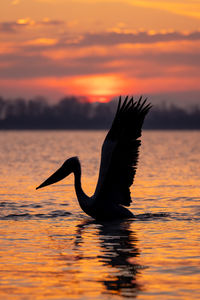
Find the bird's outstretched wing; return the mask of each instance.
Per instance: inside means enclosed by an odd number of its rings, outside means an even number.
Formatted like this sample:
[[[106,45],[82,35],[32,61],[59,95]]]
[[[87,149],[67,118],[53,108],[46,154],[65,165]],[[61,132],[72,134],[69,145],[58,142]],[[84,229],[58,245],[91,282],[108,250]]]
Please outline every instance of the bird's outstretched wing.
[[[116,114],[111,127],[106,137],[102,146],[101,160],[99,176],[97,187],[94,196],[101,201],[117,203],[125,206],[129,206],[131,202],[130,189],[128,188],[132,185],[136,171],[140,146],[141,142],[138,138],[141,136],[141,131],[144,119],[146,115],[151,107],[151,104],[146,104],[147,99],[143,100],[141,96],[137,102],[127,96],[123,102],[120,96]]]

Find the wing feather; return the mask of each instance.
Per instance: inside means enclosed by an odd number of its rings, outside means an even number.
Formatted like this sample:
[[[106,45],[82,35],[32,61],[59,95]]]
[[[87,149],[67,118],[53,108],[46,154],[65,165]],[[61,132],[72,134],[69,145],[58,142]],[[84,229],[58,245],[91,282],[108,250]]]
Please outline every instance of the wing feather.
[[[141,141],[138,139],[141,135],[142,126],[146,115],[151,107],[151,104],[146,104],[147,99],[143,100],[141,96],[137,102],[127,96],[122,103],[122,99],[120,95],[116,114],[111,127],[106,137],[102,146],[101,160],[99,176],[97,187],[94,196],[100,199],[100,201],[104,201],[121,204],[125,206],[129,206],[131,202],[130,187],[133,183],[134,178],[136,171]]]

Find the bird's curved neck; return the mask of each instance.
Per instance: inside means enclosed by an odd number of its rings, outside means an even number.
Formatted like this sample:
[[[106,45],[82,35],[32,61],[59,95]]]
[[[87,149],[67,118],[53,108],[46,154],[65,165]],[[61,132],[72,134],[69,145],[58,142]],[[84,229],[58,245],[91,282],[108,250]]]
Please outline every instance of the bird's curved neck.
[[[87,201],[89,197],[85,194],[82,188],[81,181],[81,167],[80,162],[77,162],[77,165],[75,169],[74,168],[75,185],[75,190],[77,197],[77,198],[82,209],[84,209],[84,206],[87,205]]]

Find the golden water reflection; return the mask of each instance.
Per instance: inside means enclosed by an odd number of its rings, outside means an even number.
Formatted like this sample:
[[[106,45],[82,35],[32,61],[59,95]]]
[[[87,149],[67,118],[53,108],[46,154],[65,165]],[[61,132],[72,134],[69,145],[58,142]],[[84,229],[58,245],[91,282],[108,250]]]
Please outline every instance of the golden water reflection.
[[[52,224],[29,222],[29,225],[25,222],[12,222],[9,227],[12,228],[7,236],[7,244],[4,249],[6,255],[1,258],[1,279],[0,292],[2,297],[8,295],[16,299],[20,299],[26,297],[37,299],[67,297],[63,299],[76,298],[86,294],[88,298],[101,298],[101,295],[109,294],[114,296],[135,297],[142,288],[142,285],[136,280],[143,267],[138,262],[134,263],[134,258],[140,255],[135,234],[131,229],[131,223],[127,221],[119,223],[115,222],[111,224],[97,224],[91,220],[81,221],[74,228],[72,219],[72,226],[66,227],[62,224]],[[23,231],[23,237],[19,238],[18,230]]]
[[[100,252],[97,257],[98,261],[108,270],[104,274],[104,279],[99,281],[103,283],[103,284],[107,291],[103,291],[103,293],[115,294],[127,297],[135,297],[142,287],[137,281],[137,275],[143,267],[138,264],[136,264],[131,260],[140,254],[139,250],[137,247],[137,241],[136,237],[134,233],[131,229],[131,221],[125,221],[123,222],[119,222],[105,223],[100,225],[98,229],[98,235],[100,246]],[[92,222],[80,224],[79,227],[76,245],[78,246],[82,240],[84,235],[84,231],[93,223]]]
[[[87,193],[93,194],[97,178],[101,143],[106,133],[93,132],[0,132],[0,158],[1,162],[0,185],[0,299],[119,299],[127,297],[141,299],[191,299],[199,299],[199,257],[200,244],[199,235],[200,230],[199,183],[200,132],[144,132],[139,164],[132,192],[133,202],[131,209],[137,217],[134,221],[116,222],[100,224],[93,221],[80,210],[74,193],[73,176],[60,183],[38,192],[34,188],[63,162],[68,156],[79,155],[83,166],[83,187]]]

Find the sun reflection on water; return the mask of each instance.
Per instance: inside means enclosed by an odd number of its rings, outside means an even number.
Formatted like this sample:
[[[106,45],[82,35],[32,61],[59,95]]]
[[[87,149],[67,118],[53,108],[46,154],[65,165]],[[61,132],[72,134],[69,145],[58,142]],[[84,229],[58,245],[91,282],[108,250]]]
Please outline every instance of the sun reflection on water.
[[[198,165],[200,149],[199,132],[144,132],[142,140],[141,154],[135,183],[132,189],[133,204],[130,209],[136,214],[136,219],[123,222],[97,223],[83,213],[78,206],[73,187],[73,176],[58,184],[36,193],[35,188],[41,181],[60,166],[69,156],[79,155],[83,166],[83,188],[90,196],[94,191],[97,178],[100,154],[100,147],[106,132],[53,132],[0,132],[0,157],[1,161],[0,196],[0,299],[118,299],[125,297],[143,299],[189,299],[192,294],[193,299],[198,299],[199,279],[199,221],[200,217],[199,200],[199,184]]]

